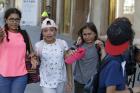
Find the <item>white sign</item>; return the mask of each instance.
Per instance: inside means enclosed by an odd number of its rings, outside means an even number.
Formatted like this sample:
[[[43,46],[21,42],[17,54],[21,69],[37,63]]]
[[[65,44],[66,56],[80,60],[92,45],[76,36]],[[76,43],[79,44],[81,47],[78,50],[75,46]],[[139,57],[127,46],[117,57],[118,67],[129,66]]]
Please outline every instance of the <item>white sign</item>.
[[[38,3],[39,5],[38,1],[40,0],[22,0],[22,4],[21,2],[22,6],[21,10],[22,12],[22,16],[21,25],[27,25],[36,26],[38,21]]]

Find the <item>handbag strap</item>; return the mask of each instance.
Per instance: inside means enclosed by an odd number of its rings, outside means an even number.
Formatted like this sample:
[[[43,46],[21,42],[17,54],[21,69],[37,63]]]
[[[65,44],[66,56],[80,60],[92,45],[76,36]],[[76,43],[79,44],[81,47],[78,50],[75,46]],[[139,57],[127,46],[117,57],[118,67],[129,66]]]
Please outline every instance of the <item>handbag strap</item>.
[[[34,51],[30,38],[28,36],[29,39],[30,51],[29,53],[35,52]]]

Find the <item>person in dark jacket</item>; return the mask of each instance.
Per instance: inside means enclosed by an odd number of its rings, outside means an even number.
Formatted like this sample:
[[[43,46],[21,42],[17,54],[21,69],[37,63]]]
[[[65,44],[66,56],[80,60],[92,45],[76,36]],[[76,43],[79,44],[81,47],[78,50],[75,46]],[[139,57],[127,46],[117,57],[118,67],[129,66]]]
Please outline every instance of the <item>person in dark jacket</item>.
[[[109,27],[107,31],[107,39],[105,45],[105,50],[108,55],[113,59],[111,60],[110,60],[108,64],[104,67],[100,73],[99,84],[99,86],[98,93],[139,93],[140,91],[140,87],[134,87],[133,89],[128,87],[126,83],[126,76],[125,67],[126,61],[128,57],[125,55],[128,50],[130,45],[133,40],[134,36],[134,33],[132,29],[132,25],[131,25],[129,20],[127,18],[121,17],[123,18],[117,18]]]

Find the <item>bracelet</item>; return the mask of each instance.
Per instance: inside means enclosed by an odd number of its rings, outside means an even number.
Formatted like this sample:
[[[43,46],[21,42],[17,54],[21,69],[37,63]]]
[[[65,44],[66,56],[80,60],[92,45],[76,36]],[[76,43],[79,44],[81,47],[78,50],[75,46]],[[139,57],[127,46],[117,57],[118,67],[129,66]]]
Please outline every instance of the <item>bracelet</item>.
[[[129,88],[127,89],[131,92],[129,93],[134,93],[132,89],[133,88]]]

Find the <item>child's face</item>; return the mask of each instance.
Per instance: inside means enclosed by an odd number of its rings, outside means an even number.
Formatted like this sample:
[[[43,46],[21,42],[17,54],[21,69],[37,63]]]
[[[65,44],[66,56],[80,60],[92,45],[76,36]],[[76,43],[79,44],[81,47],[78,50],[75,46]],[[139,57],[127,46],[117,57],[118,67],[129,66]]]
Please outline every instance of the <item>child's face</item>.
[[[45,28],[42,30],[43,34],[43,38],[47,41],[50,42],[54,41],[56,34],[57,33],[56,28],[52,27],[49,27]]]
[[[83,29],[82,35],[85,42],[85,43],[89,44],[94,42],[95,40],[96,35],[95,32],[94,33],[91,29],[87,28],[84,28],[86,29]]]
[[[18,14],[14,13],[10,14],[8,18],[7,17],[6,22],[10,30],[17,30],[19,25],[20,25],[20,18]]]

